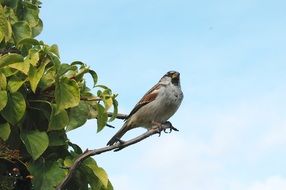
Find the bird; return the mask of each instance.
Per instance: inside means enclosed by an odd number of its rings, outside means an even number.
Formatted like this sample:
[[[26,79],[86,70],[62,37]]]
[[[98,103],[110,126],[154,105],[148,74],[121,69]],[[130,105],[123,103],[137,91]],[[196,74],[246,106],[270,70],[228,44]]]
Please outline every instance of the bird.
[[[182,102],[184,96],[181,89],[180,80],[180,73],[176,71],[169,71],[160,79],[158,83],[153,86],[139,101],[132,110],[125,120],[125,122],[116,134],[108,141],[107,145],[110,146],[118,142],[121,142],[121,137],[128,131],[135,128],[140,127],[146,128],[147,130],[167,122],[168,119],[175,114]]]

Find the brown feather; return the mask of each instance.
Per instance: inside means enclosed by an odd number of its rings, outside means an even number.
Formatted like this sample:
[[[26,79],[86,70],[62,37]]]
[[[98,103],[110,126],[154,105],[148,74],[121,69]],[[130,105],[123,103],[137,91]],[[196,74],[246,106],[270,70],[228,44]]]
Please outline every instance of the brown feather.
[[[135,106],[130,113],[126,119],[127,120],[129,118],[139,110],[140,108],[156,99],[156,98],[158,94],[158,90],[160,86],[158,84],[154,86],[140,99],[140,100]]]

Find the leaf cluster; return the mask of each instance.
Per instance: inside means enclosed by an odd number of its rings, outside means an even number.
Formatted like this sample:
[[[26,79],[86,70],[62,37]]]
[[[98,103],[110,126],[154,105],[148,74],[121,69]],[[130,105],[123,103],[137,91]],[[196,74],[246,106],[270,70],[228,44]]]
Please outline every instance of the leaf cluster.
[[[0,159],[13,160],[23,163],[30,174],[22,177],[32,176],[33,189],[53,189],[65,176],[69,167],[82,151],[77,145],[69,141],[66,132],[82,126],[89,119],[97,119],[97,132],[101,131],[105,127],[107,122],[115,119],[117,112],[117,106],[116,95],[106,86],[97,84],[98,77],[96,72],[80,61],[76,61],[70,64],[61,62],[57,45],[48,45],[34,38],[42,31],[43,24],[39,16],[40,0],[0,0],[0,140],[10,149],[19,151],[20,155],[14,158],[8,157],[0,153]],[[108,179],[106,172],[96,164],[95,160],[91,158],[85,160],[67,189],[113,189]],[[93,81],[93,86],[97,91],[96,95],[92,93],[85,80],[85,75],[90,75]],[[107,111],[113,107],[113,115],[108,119]]]

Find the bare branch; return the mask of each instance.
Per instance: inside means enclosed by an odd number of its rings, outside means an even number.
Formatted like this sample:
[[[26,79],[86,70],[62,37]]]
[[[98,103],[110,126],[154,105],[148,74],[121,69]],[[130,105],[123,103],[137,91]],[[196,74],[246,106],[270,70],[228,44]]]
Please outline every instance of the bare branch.
[[[165,131],[169,129],[171,133],[172,130],[177,131],[179,131],[169,122],[164,123],[160,125],[160,126],[149,129],[147,132],[132,139],[127,141],[120,141],[114,145],[108,146],[101,148],[92,150],[88,150],[88,149],[77,158],[73,164],[69,169],[69,173],[65,176],[64,180],[57,186],[56,190],[64,190],[66,186],[74,174],[76,170],[80,165],[83,161],[91,156],[97,155],[102,153],[114,150],[114,151],[118,151],[131,145],[139,142],[155,134],[161,134],[162,131],[167,132]]]
[[[127,119],[128,115],[124,114],[122,114],[118,113],[116,117],[118,119],[122,119],[123,120]],[[106,113],[108,114],[108,117],[112,117],[113,113],[111,112]]]

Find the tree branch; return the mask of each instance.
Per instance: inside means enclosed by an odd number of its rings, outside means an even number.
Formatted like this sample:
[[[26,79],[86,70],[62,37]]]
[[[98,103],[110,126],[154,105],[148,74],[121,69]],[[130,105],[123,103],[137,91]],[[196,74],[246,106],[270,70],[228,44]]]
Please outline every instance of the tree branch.
[[[122,114],[118,113],[116,117],[118,119],[122,119],[123,120],[127,119],[128,115],[124,114]],[[108,116],[108,117],[112,117],[113,113],[111,112],[107,112]]]
[[[13,47],[11,48],[5,49],[1,49],[0,51],[0,55],[2,55],[10,53],[16,53],[20,54],[21,53],[20,50],[17,49]]]
[[[78,157],[70,168],[68,173],[65,177],[63,181],[57,186],[56,190],[64,190],[64,189],[74,174],[76,170],[84,160],[91,156],[97,155],[106,152],[114,150],[114,151],[118,151],[131,145],[139,142],[155,134],[159,134],[159,137],[162,131],[166,132],[169,128],[169,134],[172,130],[177,131],[179,131],[169,122],[165,122],[167,123],[162,124],[159,126],[154,127],[150,129],[146,132],[130,140],[126,141],[120,141],[117,143],[113,145],[104,147],[92,150],[88,150],[88,149]]]

